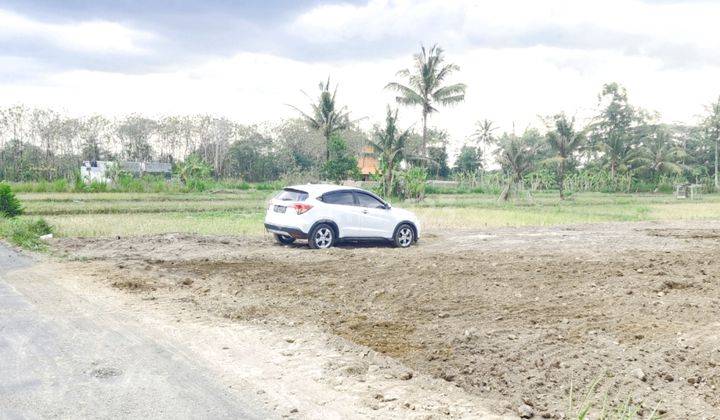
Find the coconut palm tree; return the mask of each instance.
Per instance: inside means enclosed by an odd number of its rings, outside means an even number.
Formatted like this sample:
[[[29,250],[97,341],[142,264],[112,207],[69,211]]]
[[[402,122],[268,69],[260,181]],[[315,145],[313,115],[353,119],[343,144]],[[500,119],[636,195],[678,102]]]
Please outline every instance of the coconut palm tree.
[[[618,172],[623,172],[627,169],[627,165],[633,146],[631,142],[632,138],[629,136],[624,136],[613,134],[600,144],[599,149],[602,151],[603,155],[604,166],[610,169],[611,178],[615,179]]]
[[[374,140],[369,141],[375,152],[379,155],[380,167],[383,185],[384,196],[388,197],[392,194],[393,178],[393,173],[396,166],[401,162],[404,157],[405,147],[407,140],[410,135],[410,129],[400,132],[397,126],[398,110],[393,111],[388,105],[387,110],[385,127],[381,129],[377,128],[375,130]]]
[[[481,166],[486,167],[484,159],[487,154],[487,147],[493,145],[496,141],[495,135],[493,133],[496,129],[492,121],[485,119],[484,120],[476,122],[476,130],[473,132],[472,137],[478,144],[480,148],[482,164]]]
[[[509,194],[513,187],[518,185],[525,175],[531,171],[534,167],[537,150],[537,145],[529,141],[525,136],[519,137],[514,134],[505,134],[499,139],[498,148],[495,152],[496,158],[498,162],[502,167],[507,176],[508,183],[499,197],[499,201],[508,201]]]
[[[551,148],[554,152],[555,156],[552,160],[557,163],[557,179],[560,197],[561,201],[565,199],[564,192],[564,184],[565,170],[567,161],[572,155],[574,151],[578,149],[584,140],[584,133],[575,131],[574,126],[574,118],[569,120],[566,115],[561,113],[553,117],[555,128],[547,134],[547,140]]]
[[[605,104],[595,121],[591,126],[592,131],[591,142],[601,154],[604,166],[608,167],[612,179],[615,180],[617,173],[627,169],[629,155],[634,146],[635,132],[638,126],[644,122],[644,113],[629,104],[627,90],[616,83],[605,84],[599,97],[601,104]]]
[[[668,131],[667,127],[661,126],[651,126],[642,140],[642,145],[630,154],[628,161],[635,171],[648,173],[652,179],[656,179],[659,174],[682,174],[686,167],[681,162],[687,156],[686,153],[679,145],[675,144]]]
[[[423,45],[420,52],[414,56],[414,66],[412,70],[406,69],[399,71],[397,75],[408,79],[408,84],[393,82],[387,84],[386,88],[397,91],[399,95],[395,98],[399,104],[414,106],[421,106],[423,127],[421,153],[423,157],[427,157],[427,122],[429,114],[437,111],[436,104],[445,106],[455,104],[464,100],[465,96],[466,84],[459,83],[443,86],[448,76],[460,69],[457,65],[444,63],[443,49],[435,45],[428,50]]]
[[[319,82],[320,95],[316,103],[311,103],[312,112],[309,114],[304,112],[297,107],[291,105],[289,106],[299,112],[307,124],[311,129],[320,131],[326,141],[326,160],[330,160],[330,143],[333,135],[349,128],[351,124],[346,106],[338,107],[336,101],[337,85],[331,93],[330,88],[330,78],[328,77],[327,82]]]

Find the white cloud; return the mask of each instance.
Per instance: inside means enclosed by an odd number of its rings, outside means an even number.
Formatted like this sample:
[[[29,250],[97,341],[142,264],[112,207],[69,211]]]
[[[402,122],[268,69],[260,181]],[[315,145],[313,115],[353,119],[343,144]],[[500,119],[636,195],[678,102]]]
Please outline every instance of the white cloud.
[[[713,60],[720,64],[720,26],[716,23],[720,12],[720,2],[649,3],[638,0],[581,1],[573,0],[506,0],[501,2],[490,0],[371,0],[365,5],[342,4],[318,6],[297,17],[289,26],[289,32],[311,43],[328,44],[345,42],[408,39],[428,42],[437,41],[457,47],[528,47],[538,45],[600,49],[611,48],[620,50],[629,55],[642,55],[665,58],[677,66],[685,60]]]
[[[155,38],[154,34],[129,28],[118,23],[98,20],[58,24],[42,22],[0,9],[0,40],[7,42],[14,40],[38,40],[49,43],[66,50],[83,52],[102,53],[144,54],[150,52],[144,44]]]

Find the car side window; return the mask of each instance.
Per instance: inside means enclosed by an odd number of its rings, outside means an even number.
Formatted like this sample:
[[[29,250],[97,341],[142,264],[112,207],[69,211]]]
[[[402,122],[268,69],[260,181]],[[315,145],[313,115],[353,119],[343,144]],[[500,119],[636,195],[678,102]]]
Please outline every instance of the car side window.
[[[354,198],[352,192],[346,191],[341,191],[337,192],[334,192],[323,195],[323,202],[330,204],[343,205],[355,205]]]
[[[367,194],[361,193],[356,193],[358,201],[358,205],[361,207],[370,208],[383,208],[386,206],[381,201]]]

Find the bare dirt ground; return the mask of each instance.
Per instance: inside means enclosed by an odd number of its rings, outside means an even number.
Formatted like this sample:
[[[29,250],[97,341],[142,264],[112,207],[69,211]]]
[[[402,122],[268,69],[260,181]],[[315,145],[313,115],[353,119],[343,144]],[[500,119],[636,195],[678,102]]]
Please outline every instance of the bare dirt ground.
[[[361,350],[368,348],[401,362],[384,376],[409,383],[425,377],[435,378],[461,394],[444,394],[432,406],[433,413],[467,416],[477,401],[501,414],[559,418],[573,414],[568,408],[571,386],[577,401],[597,379],[596,405],[606,397],[609,405],[631,400],[645,417],[655,410],[666,418],[720,418],[720,222],[619,223],[549,228],[498,229],[479,232],[450,232],[430,234],[408,251],[378,246],[345,246],[325,251],[312,251],[301,245],[278,246],[268,238],[206,237],[179,235],[108,239],[65,239],[54,242],[54,251],[72,261],[64,266],[128,294],[140,305],[162,305],[175,311],[180,322],[187,319],[211,319],[289,329],[312,328],[347,340]],[[378,395],[368,397],[368,406],[394,404],[395,413],[411,413],[423,403]],[[333,372],[344,372],[362,384],[364,376],[377,371],[371,363],[359,362],[354,365],[335,366]]]

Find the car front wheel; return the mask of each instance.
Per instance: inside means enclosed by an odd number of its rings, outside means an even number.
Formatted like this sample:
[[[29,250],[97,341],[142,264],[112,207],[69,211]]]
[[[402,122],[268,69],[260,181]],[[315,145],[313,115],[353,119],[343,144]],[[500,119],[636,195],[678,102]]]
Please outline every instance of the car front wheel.
[[[288,245],[294,243],[295,239],[295,238],[286,235],[274,234],[275,240],[279,243],[283,245]]]
[[[415,238],[415,234],[413,228],[408,224],[403,224],[398,227],[395,233],[393,240],[394,246],[402,248],[406,248],[410,246],[414,242]]]
[[[326,224],[320,224],[314,228],[309,236],[308,242],[310,247],[314,249],[326,249],[332,247],[336,239],[334,230],[330,225]]]

